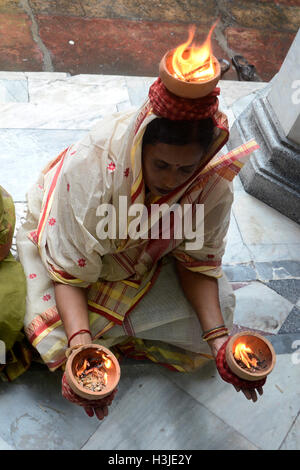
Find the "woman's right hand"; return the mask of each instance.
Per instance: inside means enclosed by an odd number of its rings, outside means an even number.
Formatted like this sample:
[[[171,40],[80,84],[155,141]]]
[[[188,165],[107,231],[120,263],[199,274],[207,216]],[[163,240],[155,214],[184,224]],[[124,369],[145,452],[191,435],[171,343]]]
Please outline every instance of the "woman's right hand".
[[[109,396],[97,401],[100,403],[95,403],[92,407],[90,404],[86,406],[83,407],[85,411],[89,417],[94,417],[94,413],[98,419],[101,420],[108,415],[108,406],[110,406],[117,392],[116,388]]]
[[[63,397],[72,403],[76,404],[83,407],[86,413],[89,417],[93,417],[94,413],[99,420],[105,419],[103,418],[108,415],[108,406],[110,406],[117,392],[117,389],[113,390],[111,394],[104,398],[103,399],[91,401],[83,398],[74,393],[74,392],[70,387],[67,381],[65,373],[64,372],[62,379],[62,393]]]

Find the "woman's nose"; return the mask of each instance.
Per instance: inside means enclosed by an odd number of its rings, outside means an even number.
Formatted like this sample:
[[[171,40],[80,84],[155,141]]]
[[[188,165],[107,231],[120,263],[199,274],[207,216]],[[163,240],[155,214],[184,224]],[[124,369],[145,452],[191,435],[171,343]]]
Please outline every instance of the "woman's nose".
[[[163,184],[164,188],[172,190],[176,188],[178,185],[179,184],[177,180],[178,180],[178,174],[177,176],[176,172],[168,171],[164,176],[163,180]]]

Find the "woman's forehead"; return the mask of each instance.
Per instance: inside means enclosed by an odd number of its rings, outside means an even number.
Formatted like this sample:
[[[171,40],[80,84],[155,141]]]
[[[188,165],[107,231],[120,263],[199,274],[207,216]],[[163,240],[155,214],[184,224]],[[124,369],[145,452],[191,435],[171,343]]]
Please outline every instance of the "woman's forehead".
[[[199,143],[193,143],[186,145],[181,146],[162,143],[158,143],[153,145],[146,145],[145,149],[148,157],[155,159],[161,160],[172,165],[180,166],[183,165],[191,165],[197,163],[203,154],[203,150]]]

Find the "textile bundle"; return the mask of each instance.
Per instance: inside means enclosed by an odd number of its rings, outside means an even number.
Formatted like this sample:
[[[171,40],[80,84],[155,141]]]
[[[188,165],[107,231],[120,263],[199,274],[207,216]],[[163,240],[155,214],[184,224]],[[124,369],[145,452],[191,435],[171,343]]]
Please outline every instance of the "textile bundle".
[[[165,86],[159,77],[151,86],[149,90],[149,97],[154,113],[158,116],[173,120],[199,120],[213,117],[218,108],[219,101],[217,97],[220,93],[220,88],[216,88],[208,95],[204,97],[196,99],[191,99],[179,97],[170,92]]]

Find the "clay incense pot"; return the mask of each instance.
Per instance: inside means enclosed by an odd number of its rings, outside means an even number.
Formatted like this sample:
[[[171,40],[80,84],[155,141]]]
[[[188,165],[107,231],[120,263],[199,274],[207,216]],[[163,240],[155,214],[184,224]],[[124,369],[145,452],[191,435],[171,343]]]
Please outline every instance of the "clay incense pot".
[[[159,76],[167,89],[174,94],[180,97],[194,99],[206,96],[214,90],[221,76],[221,68],[218,60],[213,55],[212,57],[215,73],[214,77],[206,81],[184,81],[177,78],[171,73],[172,69],[172,59],[175,49],[166,53],[162,59],[159,66]]]
[[[263,379],[273,370],[276,360],[276,355],[272,344],[264,337],[254,332],[248,331],[243,331],[232,336],[227,344],[225,353],[227,364],[233,373],[236,374],[239,378],[250,381],[255,381]],[[240,366],[235,359],[234,354],[236,346],[242,344],[243,344],[248,348],[250,348],[258,360],[258,364],[263,366],[254,371]]]
[[[65,372],[67,381],[72,390],[81,397],[90,400],[95,400],[103,398],[109,395],[117,386],[120,379],[120,368],[118,360],[111,351],[103,346],[96,344],[87,344],[73,350],[67,360]],[[111,361],[109,368],[103,367],[103,371],[107,372],[107,384],[99,391],[92,391],[80,384],[76,378],[76,373],[83,365],[85,359],[94,358],[99,358],[101,364],[102,354],[104,354],[103,358]]]

